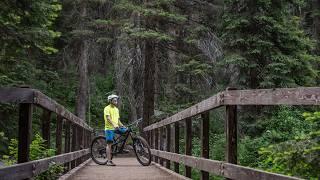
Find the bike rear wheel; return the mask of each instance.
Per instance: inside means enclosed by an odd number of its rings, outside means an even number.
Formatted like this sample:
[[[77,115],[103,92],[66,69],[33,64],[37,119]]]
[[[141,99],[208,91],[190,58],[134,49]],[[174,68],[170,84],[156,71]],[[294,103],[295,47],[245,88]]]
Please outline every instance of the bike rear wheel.
[[[151,161],[151,153],[150,148],[146,140],[140,136],[136,136],[138,137],[133,138],[133,148],[136,155],[138,161],[141,165],[146,166],[150,165]]]
[[[91,157],[95,163],[99,164],[100,165],[104,165],[106,164],[108,159],[107,158],[106,150],[107,142],[104,136],[99,136],[95,138],[94,138],[91,144]]]

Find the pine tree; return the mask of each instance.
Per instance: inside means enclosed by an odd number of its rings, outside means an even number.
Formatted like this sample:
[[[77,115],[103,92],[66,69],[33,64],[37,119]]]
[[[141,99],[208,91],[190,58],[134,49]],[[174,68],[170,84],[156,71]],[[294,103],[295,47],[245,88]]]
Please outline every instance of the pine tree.
[[[237,76],[236,82],[232,83],[243,87],[258,88],[305,86],[311,86],[315,84],[315,77],[318,76],[318,72],[315,68],[315,63],[319,60],[318,56],[312,55],[312,51],[314,44],[305,34],[299,23],[301,18],[292,15],[292,11],[295,7],[304,5],[304,1],[296,0],[292,1],[284,0],[261,0],[257,1],[253,0],[227,0],[225,12],[223,19],[223,26],[221,32],[221,38],[223,39],[226,52],[224,59],[221,64],[230,68],[230,73]]]

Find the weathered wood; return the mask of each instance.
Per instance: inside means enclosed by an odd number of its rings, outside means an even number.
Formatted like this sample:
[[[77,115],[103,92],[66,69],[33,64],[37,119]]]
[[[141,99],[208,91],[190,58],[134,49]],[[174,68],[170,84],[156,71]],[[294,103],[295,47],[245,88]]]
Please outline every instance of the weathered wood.
[[[216,175],[221,176],[232,179],[248,180],[246,179],[259,180],[263,179],[265,180],[269,179],[276,180],[298,180],[299,178],[281,175],[267,172],[237,165],[230,164],[225,162],[202,158],[190,156],[178,154],[170,152],[162,151],[151,149],[151,153],[156,156],[167,159],[171,161],[180,163],[184,165],[204,171],[209,172]]]
[[[61,116],[57,115],[56,124],[56,154],[58,154],[58,155],[62,153],[62,134],[63,118]]]
[[[56,164],[63,164],[71,161],[87,154],[90,152],[88,148],[84,150],[78,151],[47,158],[29,162],[18,164],[12,166],[1,168],[0,169],[0,179],[12,180],[30,178],[35,176],[47,170],[51,164],[55,163]]]
[[[202,114],[201,115],[201,122],[200,126],[201,149],[201,157],[208,159],[209,157],[209,112],[207,112]],[[204,171],[201,171],[201,179],[204,180],[208,180],[209,178],[209,173]]]
[[[68,121],[66,121],[65,126],[65,151],[63,152],[67,153],[70,152],[70,133],[71,135],[70,130],[70,122]],[[67,172],[70,168],[70,163],[66,163],[65,165]]]
[[[32,110],[33,105],[31,104],[20,104],[19,107],[19,115],[18,144],[18,163],[22,163],[27,162],[29,161],[29,157],[30,145],[32,133]]]
[[[79,127],[78,128],[78,135],[79,133],[78,140],[78,149],[76,150],[79,150],[84,149],[83,144],[83,128]],[[77,165],[80,165],[84,159],[83,158],[79,158],[78,161]]]
[[[164,150],[163,147],[164,142],[163,133],[163,128],[159,128],[159,145],[158,143],[159,147],[158,149],[162,151]],[[163,166],[164,159],[163,158],[159,158],[160,162],[160,165]]]
[[[213,96],[198,103],[172,116],[161,121],[148,126],[144,128],[144,131],[148,131],[153,129],[165,126],[172,123],[176,122],[195,116],[199,114],[207,111],[221,106],[222,104],[223,99],[222,97],[223,93],[217,93],[219,94]]]
[[[153,129],[151,132],[150,130],[151,137],[151,141],[150,148],[155,149],[155,134]],[[152,161],[155,161],[155,157],[153,155],[152,157]]]
[[[187,155],[191,155],[192,153],[192,120],[191,118],[187,118],[185,121],[185,154]],[[185,176],[191,178],[191,167],[189,166],[185,166]]]
[[[179,134],[180,136],[179,132],[180,134],[179,129],[179,122],[175,122],[177,123],[174,123],[174,152],[178,154],[179,154],[179,139],[180,141]],[[175,162],[174,163],[174,171],[177,173],[179,173],[179,163]]]
[[[226,106],[226,118],[227,118],[225,122],[226,122],[226,129],[227,147],[226,160],[228,163],[237,164],[237,106],[233,105],[228,105],[230,106]]]
[[[168,125],[166,127],[166,151],[170,152],[171,146],[171,127],[172,126]],[[170,169],[170,160],[166,160],[166,168]]]
[[[51,112],[45,109],[44,108],[41,116],[41,128],[42,138],[46,141],[45,143],[47,148],[50,148],[50,136],[51,128],[50,130],[51,116]]]
[[[158,144],[159,134],[159,129],[154,129],[155,137],[154,146],[155,144],[155,149],[158,149],[158,146],[159,142]],[[155,158],[155,162],[158,163],[158,159],[160,158],[156,157]]]
[[[229,90],[224,92],[223,103],[225,105],[320,105],[320,87],[302,87],[298,88],[291,88],[267,89],[245,90]]]
[[[73,114],[61,105],[56,102],[39,91],[34,89],[26,88],[2,88],[4,87],[0,88],[0,103],[28,103],[37,105],[42,107],[61,116],[66,119],[74,123],[87,129],[92,131],[92,128],[87,125],[84,121]]]
[[[76,116],[69,111],[61,105],[59,104],[55,101],[40,92],[41,91],[34,90],[34,103],[59,115],[77,125],[85,128],[89,130],[93,130],[85,123],[85,121]]]
[[[77,142],[78,144],[77,139],[77,127],[76,125],[72,125],[72,138],[71,151],[73,152],[77,150]],[[71,169],[73,169],[76,165],[76,160],[73,160],[71,163]]]
[[[23,103],[30,103],[30,104],[34,102],[34,90],[32,89],[26,88],[22,88],[4,87],[0,87],[0,103],[17,103],[15,104]]]
[[[161,121],[150,125],[144,128],[144,131],[148,131],[157,128],[165,126],[169,124],[183,120],[213,109],[219,107],[223,105],[320,105],[320,87],[301,87],[299,88],[288,88],[268,89],[246,90],[230,90],[221,92],[197,104],[177,113],[176,114]]]

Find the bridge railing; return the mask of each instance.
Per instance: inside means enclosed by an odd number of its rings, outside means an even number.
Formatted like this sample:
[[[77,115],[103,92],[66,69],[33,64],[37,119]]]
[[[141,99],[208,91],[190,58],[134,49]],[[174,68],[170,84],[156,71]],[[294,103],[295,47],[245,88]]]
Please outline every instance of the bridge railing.
[[[87,125],[84,121],[73,114],[64,107],[37,90],[28,88],[0,88],[0,103],[11,104],[16,104],[19,106],[18,139],[18,164],[6,167],[0,168],[0,179],[22,179],[31,178],[47,170],[50,166],[52,164],[64,165],[67,172],[89,158],[89,146],[92,135],[92,128]],[[51,125],[52,114],[56,114],[55,135],[55,144],[56,156],[46,158],[34,161],[29,161],[30,146],[32,134],[32,119],[35,107],[38,107],[42,109],[42,115],[40,116],[42,137],[46,140],[46,144],[47,148],[50,148]]]
[[[301,87],[299,88],[265,89],[249,90],[238,90],[230,88],[184,110],[175,114],[174,115],[144,128],[144,131],[147,132],[152,150],[153,158],[155,162],[165,166],[170,169],[170,161],[174,162],[174,171],[179,173],[179,165],[182,164],[185,166],[185,177],[191,177],[191,168],[195,168],[201,171],[201,179],[209,179],[209,173],[227,178],[234,179],[298,179],[298,178],[286,176],[237,165],[237,106],[262,105],[320,105],[320,87]],[[223,106],[226,110],[225,128],[226,140],[226,161],[218,161],[209,159],[209,111]],[[199,120],[193,117],[201,115],[200,131],[201,147],[201,157],[193,157],[191,153],[192,151],[192,120]],[[184,123],[185,154],[179,154],[179,142],[180,138],[179,127],[179,123]],[[173,140],[174,151],[170,153],[171,145],[171,139]],[[173,136],[175,137],[171,138],[171,129],[174,129]]]

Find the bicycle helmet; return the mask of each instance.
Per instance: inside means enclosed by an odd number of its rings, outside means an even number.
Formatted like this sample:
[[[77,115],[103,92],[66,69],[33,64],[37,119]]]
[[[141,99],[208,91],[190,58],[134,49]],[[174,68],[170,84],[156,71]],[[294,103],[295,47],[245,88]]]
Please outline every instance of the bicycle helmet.
[[[120,99],[119,98],[119,96],[113,94],[108,96],[108,100],[109,102],[114,98]]]

